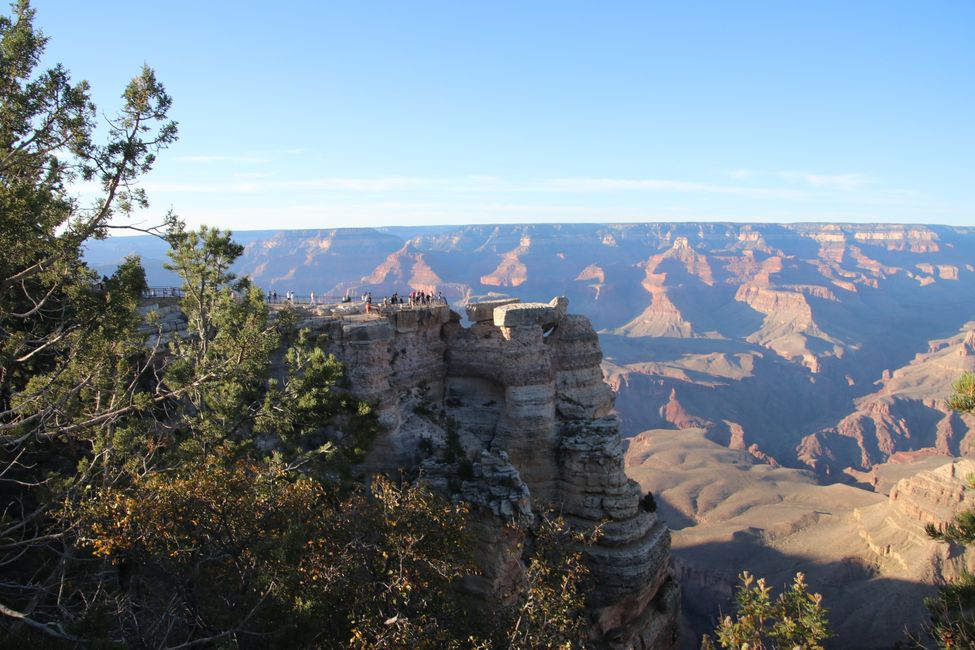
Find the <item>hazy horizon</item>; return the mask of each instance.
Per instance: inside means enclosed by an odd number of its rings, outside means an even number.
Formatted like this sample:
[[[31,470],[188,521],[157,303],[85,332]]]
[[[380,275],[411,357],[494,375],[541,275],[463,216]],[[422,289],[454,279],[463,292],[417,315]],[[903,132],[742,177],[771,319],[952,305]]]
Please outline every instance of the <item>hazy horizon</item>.
[[[376,225],[312,226],[236,228],[231,226],[219,228],[237,233],[251,233],[336,230],[428,230],[432,229],[445,231],[470,227],[508,226],[513,227],[546,226],[615,226],[638,225],[721,225],[738,226],[753,225],[776,226],[836,226],[840,227],[855,226],[896,226],[971,230],[975,226],[938,223],[880,221],[870,222],[814,221],[799,221],[765,222],[750,220],[727,220],[719,221],[693,220],[671,221],[666,220],[620,221],[552,222],[518,222],[426,223]],[[120,230],[109,233],[109,237],[149,237],[156,236],[149,233],[126,230]],[[212,223],[196,224],[216,227]]]

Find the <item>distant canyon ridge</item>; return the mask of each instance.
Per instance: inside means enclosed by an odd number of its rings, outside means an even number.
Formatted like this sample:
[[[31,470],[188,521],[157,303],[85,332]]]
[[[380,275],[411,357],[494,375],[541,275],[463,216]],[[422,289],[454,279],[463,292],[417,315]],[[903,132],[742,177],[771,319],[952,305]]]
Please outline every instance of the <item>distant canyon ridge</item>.
[[[943,403],[958,375],[975,367],[975,228],[912,225],[655,223],[649,224],[493,225],[237,232],[234,237],[247,248],[235,269],[266,290],[332,297],[370,291],[376,299],[397,292],[442,292],[456,309],[477,296],[501,294],[532,301],[563,295],[597,327],[605,355],[604,374],[615,391],[624,436],[650,429],[701,429],[708,440],[747,453],[759,463],[811,469],[826,480],[873,482],[872,468],[889,460],[929,455],[968,456],[975,421],[947,411]],[[141,254],[152,286],[177,284],[164,268],[166,243],[149,236],[93,241],[85,255],[92,266],[106,273],[127,254]]]

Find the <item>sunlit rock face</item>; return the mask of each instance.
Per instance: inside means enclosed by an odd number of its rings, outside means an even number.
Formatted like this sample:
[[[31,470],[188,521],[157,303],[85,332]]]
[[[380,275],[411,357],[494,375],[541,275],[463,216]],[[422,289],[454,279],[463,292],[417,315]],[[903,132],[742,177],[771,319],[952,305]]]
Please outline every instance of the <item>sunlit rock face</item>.
[[[370,471],[415,473],[452,496],[475,505],[475,529],[482,575],[470,581],[469,589],[486,597],[506,591],[524,569],[520,556],[537,516],[554,508],[578,531],[600,531],[595,542],[584,549],[594,580],[588,599],[593,647],[667,649],[676,643],[680,595],[670,562],[670,531],[655,514],[641,507],[641,489],[624,474],[622,446],[610,388],[602,379],[599,339],[588,318],[568,313],[565,298],[545,303],[504,302],[468,308],[469,327],[444,305],[389,310],[376,314],[338,314],[325,307],[308,308],[303,324],[327,335],[327,348],[345,363],[352,393],[377,405],[385,427],[365,464]],[[452,444],[460,458],[445,458]]]

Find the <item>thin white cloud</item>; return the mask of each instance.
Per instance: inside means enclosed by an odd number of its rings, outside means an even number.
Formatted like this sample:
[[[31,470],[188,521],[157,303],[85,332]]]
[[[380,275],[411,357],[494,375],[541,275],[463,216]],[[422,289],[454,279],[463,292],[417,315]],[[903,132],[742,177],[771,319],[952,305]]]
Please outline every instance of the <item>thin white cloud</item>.
[[[174,159],[181,162],[202,163],[239,163],[254,164],[271,162],[276,158],[283,156],[297,156],[305,153],[305,149],[295,148],[286,148],[269,152],[240,154],[200,154],[179,156]]]
[[[149,191],[192,193],[303,191],[343,191],[373,193],[384,193],[402,191],[436,191],[443,194],[507,193],[602,193],[624,191],[641,191],[701,194],[721,194],[764,199],[799,199],[807,197],[807,193],[799,190],[782,188],[748,187],[708,184],[668,179],[559,178],[513,183],[497,177],[478,176],[454,179],[416,178],[412,177],[344,178],[333,177],[300,179],[285,181],[262,181],[227,183],[146,183],[145,188]]]
[[[205,163],[222,162],[245,163],[252,164],[269,162],[268,158],[252,155],[189,155],[175,158],[182,162]]]
[[[545,208],[532,208],[532,204],[566,203],[550,212],[573,218],[572,204],[587,203],[586,210],[597,220],[606,220],[606,211],[637,210],[640,218],[663,217],[647,211],[696,211],[719,200],[730,217],[747,218],[757,211],[766,212],[778,203],[785,214],[796,212],[813,216],[830,210],[868,208],[878,210],[875,220],[881,220],[895,208],[915,211],[931,203],[915,192],[869,184],[864,188],[856,189],[867,180],[860,174],[832,176],[793,172],[762,175],[775,179],[791,179],[793,186],[754,186],[749,183],[707,183],[661,178],[617,178],[593,177],[510,180],[485,174],[449,178],[395,177],[326,177],[283,180],[254,172],[231,173],[222,179],[207,181],[148,180],[141,184],[152,199],[173,205],[183,213],[197,200],[181,195],[209,195],[203,203],[249,204],[281,205],[292,200],[329,203],[344,211],[351,204],[366,204],[381,197],[392,199],[401,211],[407,201],[424,202],[424,209],[409,210],[403,218],[423,223],[434,214],[484,214],[500,219],[519,212],[522,220],[549,213]],[[73,186],[81,196],[100,194],[92,183]]]
[[[440,181],[417,178],[394,178],[318,178],[283,181],[223,182],[210,183],[148,182],[141,185],[150,192],[200,193],[271,192],[286,190],[290,191],[307,190],[341,190],[367,192],[386,192],[411,189],[436,185]]]
[[[760,198],[783,199],[793,199],[806,197],[804,192],[789,189],[745,187],[709,184],[668,179],[624,179],[602,178],[564,178],[545,181],[542,187],[550,191],[579,192],[608,192],[620,190],[637,190],[687,193],[724,194]]]
[[[207,193],[227,193],[253,191],[259,188],[262,184],[248,182],[226,183],[204,183],[182,182],[149,181],[139,185],[149,193],[184,193],[188,194]]]
[[[751,178],[759,173],[753,170],[743,168],[734,170],[728,173],[730,177],[736,180],[746,180]]]
[[[830,175],[799,172],[787,172],[779,172],[780,177],[786,180],[799,181],[811,187],[818,189],[845,191],[852,191],[861,189],[869,184],[869,179],[862,174],[857,173],[839,174]]]
[[[273,188],[282,189],[307,189],[344,190],[374,192],[384,192],[432,186],[443,182],[435,179],[400,177],[390,177],[388,178],[324,178],[289,181],[284,181],[270,184]]]

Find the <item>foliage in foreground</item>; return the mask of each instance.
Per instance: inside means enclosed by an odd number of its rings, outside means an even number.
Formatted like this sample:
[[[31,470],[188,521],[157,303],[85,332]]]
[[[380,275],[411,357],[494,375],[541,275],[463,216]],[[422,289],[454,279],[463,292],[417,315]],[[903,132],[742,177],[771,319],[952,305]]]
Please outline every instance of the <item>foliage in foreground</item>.
[[[928,631],[939,648],[951,649],[970,648],[975,647],[975,576],[965,571],[961,577],[941,588],[936,596],[924,599],[931,618],[931,623]],[[920,642],[918,646],[925,647]]]
[[[350,645],[354,647],[449,647],[471,626],[451,595],[454,580],[473,567],[456,554],[466,546],[463,508],[445,502],[427,489],[377,478],[370,491],[360,487],[341,499],[314,479],[296,476],[277,461],[241,460],[228,464],[219,451],[201,465],[179,468],[171,478],[155,475],[124,490],[106,489],[78,512],[84,542],[96,555],[112,559],[125,588],[78,627],[90,630],[103,625],[130,644],[157,646],[226,639],[234,646],[299,647]]]
[[[781,649],[822,650],[822,642],[830,636],[828,626],[827,611],[822,605],[822,597],[817,593],[810,594],[803,573],[797,573],[791,586],[777,597],[772,598],[772,588],[767,585],[764,578],[757,579],[745,570],[739,577],[741,584],[736,594],[736,612],[734,616],[726,616],[719,623],[715,631],[719,647],[732,649],[767,650]],[[706,635],[702,642],[702,649],[714,649],[714,640]]]

